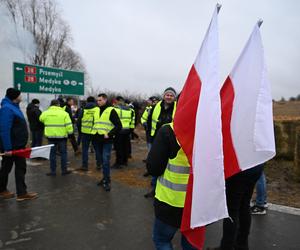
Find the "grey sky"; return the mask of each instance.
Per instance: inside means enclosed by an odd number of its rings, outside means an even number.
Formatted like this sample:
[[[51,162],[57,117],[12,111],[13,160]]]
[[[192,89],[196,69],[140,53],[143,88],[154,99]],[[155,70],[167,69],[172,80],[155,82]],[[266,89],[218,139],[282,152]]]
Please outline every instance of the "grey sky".
[[[216,1],[184,0],[89,0],[85,1],[77,0],[59,0],[64,18],[70,24],[74,38],[74,47],[81,54],[83,58],[95,89],[99,88],[117,91],[125,91],[148,94],[160,92],[166,87],[172,84],[179,92],[183,85],[200,46],[211,17]],[[286,98],[300,94],[300,55],[298,47],[300,43],[300,17],[299,13],[300,1],[294,0],[254,0],[250,1],[234,0],[220,1],[222,7],[219,17],[221,68],[221,80],[223,81],[235,62],[251,32],[256,21],[261,17],[264,21],[261,28],[270,80],[272,85],[273,98],[278,99],[282,96]]]

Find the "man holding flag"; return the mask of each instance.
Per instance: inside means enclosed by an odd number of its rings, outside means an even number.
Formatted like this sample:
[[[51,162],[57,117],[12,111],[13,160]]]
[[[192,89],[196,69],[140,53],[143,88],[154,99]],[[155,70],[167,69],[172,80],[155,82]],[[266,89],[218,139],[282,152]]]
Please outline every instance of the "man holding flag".
[[[14,198],[15,194],[7,190],[8,178],[10,171],[15,163],[15,177],[17,196],[17,201],[31,200],[37,198],[37,193],[31,193],[27,192],[27,187],[25,183],[26,165],[26,161],[24,157],[15,156],[11,154],[11,150],[15,150],[24,149],[27,143],[28,137],[28,131],[26,122],[23,114],[18,104],[22,101],[21,93],[19,90],[12,88],[8,88],[5,97],[1,102],[0,117],[0,149],[4,154],[0,171],[0,196],[4,199]]]
[[[221,242],[220,247],[207,249],[222,250],[229,250],[234,249],[241,250],[245,250],[249,249],[248,238],[250,232],[251,224],[250,202],[256,181],[258,180],[263,170],[261,163],[265,162],[275,156],[275,144],[274,135],[271,92],[265,63],[263,46],[259,28],[262,23],[261,19],[254,27],[253,31],[234,67],[225,82],[221,90],[222,118],[223,149],[224,155],[224,166],[226,181],[226,196],[229,215],[231,219],[227,218],[223,220],[223,236]]]
[[[171,242],[175,234],[180,227],[185,200],[186,192],[190,169],[187,157],[178,143],[173,130],[173,123],[162,126],[159,130],[147,158],[147,169],[150,174],[158,177],[155,192],[154,206],[155,214],[155,219],[153,231],[153,240],[157,250],[172,249],[172,244]],[[182,235],[181,244],[183,250],[192,250],[196,249],[188,242],[184,235]]]

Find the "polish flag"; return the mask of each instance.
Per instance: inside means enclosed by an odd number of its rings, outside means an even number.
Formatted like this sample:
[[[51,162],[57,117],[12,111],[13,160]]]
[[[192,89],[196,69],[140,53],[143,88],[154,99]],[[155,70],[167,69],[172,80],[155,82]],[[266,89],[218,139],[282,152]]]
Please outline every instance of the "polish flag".
[[[181,146],[188,157],[191,168],[181,226],[181,231],[192,245],[198,249],[203,249],[205,229],[204,226],[228,216],[225,193],[225,184],[223,160],[220,89],[219,70],[218,21],[218,12],[221,6],[217,5],[210,24],[199,52],[189,74],[181,94],[174,119],[174,131]]]
[[[48,159],[49,161],[51,147],[55,146],[53,145],[55,144],[50,144],[48,145],[42,146],[30,148],[28,148],[17,150],[13,150],[11,151],[12,155],[27,158],[35,158],[39,157]]]
[[[225,82],[221,90],[223,144],[225,177],[227,178],[241,171],[251,168],[267,161],[275,156],[275,148],[271,92],[270,85],[267,76],[267,71],[265,63],[263,46],[259,27],[263,21],[259,21],[255,26],[251,35],[235,65]]]

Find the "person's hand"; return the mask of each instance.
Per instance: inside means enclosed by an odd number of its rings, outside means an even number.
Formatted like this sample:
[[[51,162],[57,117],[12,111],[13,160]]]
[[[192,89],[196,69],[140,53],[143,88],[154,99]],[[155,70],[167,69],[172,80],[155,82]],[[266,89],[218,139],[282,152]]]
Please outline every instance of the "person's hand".
[[[104,134],[104,138],[107,139],[109,139],[109,136],[106,134]]]
[[[5,151],[4,154],[6,156],[12,156],[12,152],[10,151]]]

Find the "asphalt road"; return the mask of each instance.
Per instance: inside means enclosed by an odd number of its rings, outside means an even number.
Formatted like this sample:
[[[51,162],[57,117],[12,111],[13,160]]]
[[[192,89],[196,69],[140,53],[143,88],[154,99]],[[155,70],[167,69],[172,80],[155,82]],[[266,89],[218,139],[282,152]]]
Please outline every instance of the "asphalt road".
[[[48,163],[44,162],[42,166],[28,166],[27,183],[29,191],[35,191],[39,193],[39,198],[32,201],[18,202],[14,199],[6,200],[0,200],[0,249],[28,249],[32,250],[37,249],[58,250],[73,249],[99,249],[103,250],[110,249],[114,250],[123,249],[133,250],[138,249],[149,250],[154,248],[151,238],[153,215],[152,201],[143,197],[147,189],[127,186],[112,180],[112,192],[106,192],[101,188],[96,186],[96,180],[88,176],[73,174],[66,176],[48,177],[44,175],[48,170]],[[253,216],[253,224],[250,239],[250,249],[261,250],[300,250],[300,216],[269,210],[266,216]],[[221,237],[221,222],[208,226],[206,241],[206,246],[217,246]],[[15,190],[13,173],[10,174],[9,189],[13,191]],[[179,233],[174,240],[174,249],[180,249],[180,238]]]

